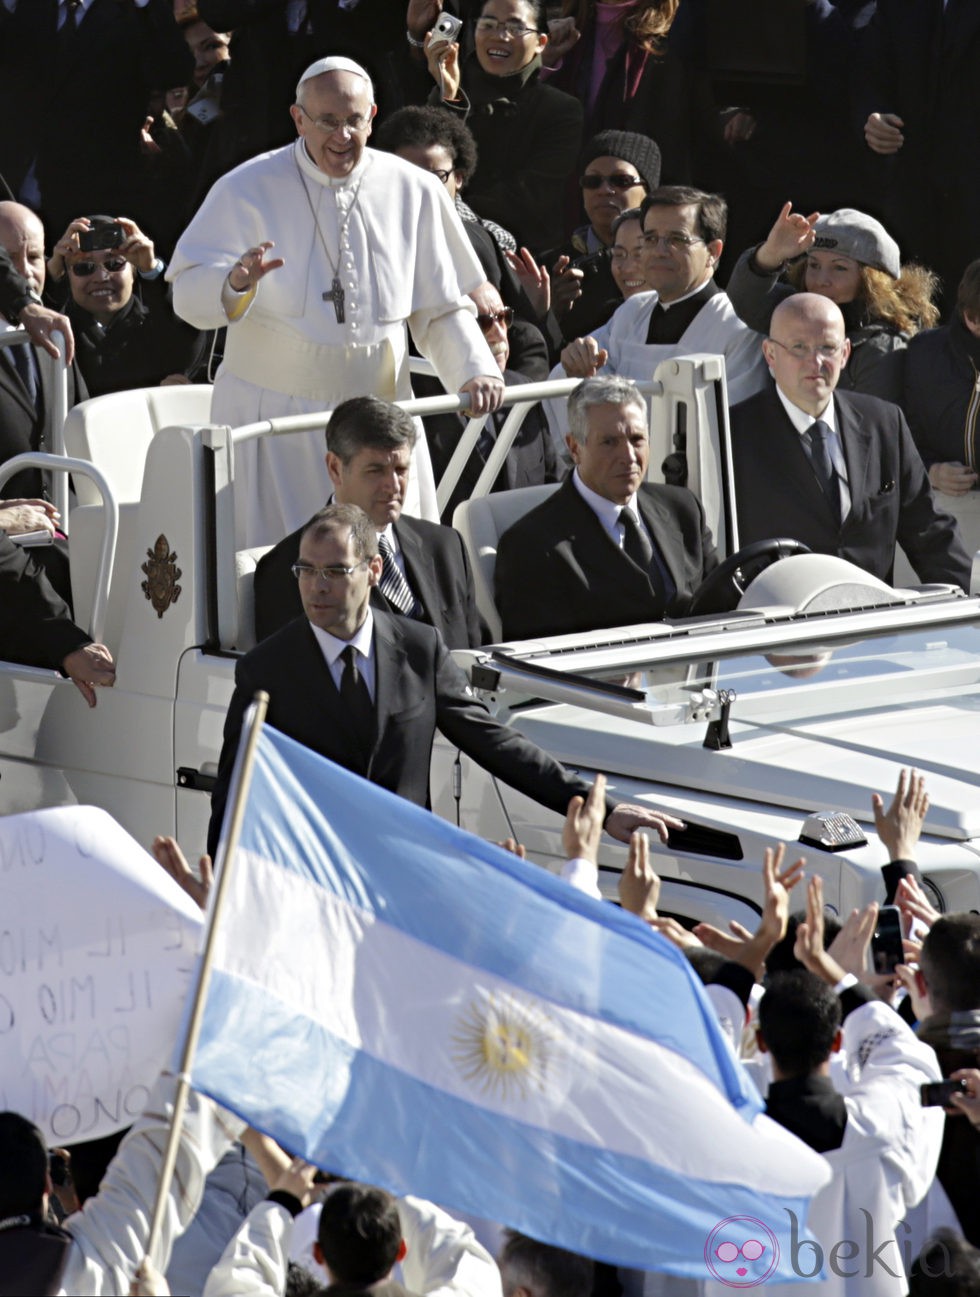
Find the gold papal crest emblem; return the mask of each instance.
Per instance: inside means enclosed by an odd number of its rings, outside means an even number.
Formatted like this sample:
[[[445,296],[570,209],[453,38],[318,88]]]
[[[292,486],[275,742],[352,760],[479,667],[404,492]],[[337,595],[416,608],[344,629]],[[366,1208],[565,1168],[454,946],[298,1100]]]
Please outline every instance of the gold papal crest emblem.
[[[545,1090],[556,1043],[557,1030],[538,1004],[511,994],[492,993],[471,1001],[458,1020],[452,1039],[452,1057],[464,1079],[476,1083],[483,1092],[504,1099],[525,1098],[533,1092]]]
[[[160,619],[170,605],[176,602],[181,592],[181,586],[177,583],[183,572],[176,566],[177,554],[170,551],[169,543],[162,533],[157,539],[153,548],[147,550],[147,561],[140,566],[147,579],[141,583],[141,588],[147,600],[150,601]]]

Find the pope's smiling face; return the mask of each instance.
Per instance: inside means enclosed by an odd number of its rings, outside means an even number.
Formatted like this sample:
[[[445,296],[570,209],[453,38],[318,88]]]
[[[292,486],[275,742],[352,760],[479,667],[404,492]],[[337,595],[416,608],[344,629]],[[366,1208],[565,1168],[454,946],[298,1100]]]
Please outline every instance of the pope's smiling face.
[[[362,77],[348,71],[335,71],[322,74],[306,82],[301,89],[299,99],[290,111],[298,133],[303,139],[311,159],[325,175],[341,180],[352,172],[360,160],[369,135],[376,107],[372,102],[368,84]]]

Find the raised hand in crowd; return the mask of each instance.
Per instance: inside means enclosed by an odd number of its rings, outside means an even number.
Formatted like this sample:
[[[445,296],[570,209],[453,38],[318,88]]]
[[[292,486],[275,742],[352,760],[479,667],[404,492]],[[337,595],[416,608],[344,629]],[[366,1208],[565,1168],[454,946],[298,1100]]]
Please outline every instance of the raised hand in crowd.
[[[754,935],[736,921],[729,923],[730,933],[726,934],[709,924],[703,923],[696,925],[694,933],[702,944],[749,969],[757,982],[761,981],[765,971],[765,960],[769,953],[786,935],[789,915],[789,894],[804,877],[805,858],[800,857],[784,868],[785,844],[779,843],[776,847],[765,849],[762,865],[763,893],[763,909],[759,924]]]
[[[812,247],[815,237],[814,228],[820,214],[814,211],[809,217],[793,211],[791,202],[787,202],[781,210],[765,241],[756,250],[754,259],[760,270],[771,272],[778,270],[786,263],[805,253]]]
[[[454,102],[459,99],[461,87],[461,74],[459,62],[460,48],[458,42],[450,42],[434,30],[428,33],[425,42],[425,54],[429,73],[440,89],[441,98],[445,102]]]
[[[905,989],[909,997],[915,1019],[920,1022],[932,1016],[933,1008],[918,965],[921,957],[921,943],[906,939],[903,943],[906,962],[896,966],[895,977],[898,984]]]
[[[618,894],[621,907],[653,925],[659,918],[657,909],[662,881],[650,862],[649,838],[647,834],[639,831],[631,835],[627,862],[618,881]]]
[[[864,127],[865,141],[871,149],[880,155],[890,155],[898,152],[904,144],[904,122],[898,115],[891,113],[874,112],[869,115]]]
[[[82,694],[90,708],[94,708],[97,702],[95,689],[99,687],[109,688],[114,685],[116,672],[111,652],[105,645],[92,643],[75,650],[67,655],[61,663],[61,669],[72,681]]]
[[[744,110],[737,110],[729,113],[725,116],[723,131],[723,137],[726,144],[731,146],[751,139],[757,128],[757,119],[750,113]]]
[[[526,860],[526,850],[525,846],[514,838],[509,837],[497,843],[499,847],[522,860]]]
[[[562,845],[568,859],[585,859],[598,866],[598,849],[603,830],[603,821],[606,810],[605,800],[606,782],[604,774],[598,773],[586,799],[576,795],[570,800],[562,832]]]
[[[551,307],[551,279],[547,268],[537,262],[528,248],[522,246],[516,254],[503,249],[505,258],[517,277],[534,311],[541,317],[545,316]]]
[[[199,859],[199,876],[195,875],[176,840],[169,836],[157,836],[151,846],[151,851],[158,864],[163,868],[202,911],[206,909],[209,895],[213,882],[213,871],[211,857],[205,854]]]
[[[908,920],[916,920],[927,929],[931,927],[941,915],[933,906],[917,880],[911,877],[900,879],[896,893],[896,903]]]
[[[10,535],[22,535],[37,531],[46,531],[50,536],[54,536],[57,523],[60,519],[60,513],[52,503],[43,499],[25,498],[4,501],[0,507],[0,528]]]
[[[608,352],[599,346],[595,338],[590,336],[575,339],[564,348],[560,357],[561,363],[568,377],[585,378],[594,377],[608,360]]]
[[[809,879],[807,886],[806,919],[798,925],[794,947],[794,955],[806,968],[833,986],[837,985],[848,971],[838,961],[835,955],[824,949],[824,909],[822,880],[818,874]],[[845,945],[849,951],[856,938],[857,916],[864,915],[873,908],[875,919],[877,914],[877,905],[861,911],[854,911],[844,926],[852,925]],[[875,925],[872,921],[864,947],[865,952]],[[863,971],[863,956],[859,965]],[[837,953],[845,953],[842,947]],[[843,927],[838,937],[845,932]]]
[[[901,769],[895,794],[886,812],[882,797],[876,793],[872,793],[872,806],[874,814],[876,832],[888,851],[891,860],[912,860],[915,856],[915,850],[929,806],[929,796],[925,787],[925,777],[913,769]]]
[[[980,1070],[973,1068],[962,1068],[950,1073],[950,1079],[960,1081],[966,1086],[966,1093],[952,1095],[951,1106],[965,1115],[974,1126],[980,1129]]]
[[[409,0],[406,12],[406,22],[408,34],[417,42],[422,42],[437,20],[443,8],[442,0]]]
[[[89,218],[79,217],[71,221],[62,235],[55,243],[47,263],[47,276],[53,282],[61,281],[67,272],[67,257],[71,254],[79,251],[79,235],[91,229]]]
[[[574,16],[567,16],[550,20],[548,24],[548,42],[542,54],[542,62],[546,68],[556,68],[581,38],[581,33],[576,26]]]
[[[583,289],[584,271],[571,265],[571,258],[567,255],[561,255],[555,262],[551,269],[551,304],[556,313],[560,315],[568,311],[582,295]]]

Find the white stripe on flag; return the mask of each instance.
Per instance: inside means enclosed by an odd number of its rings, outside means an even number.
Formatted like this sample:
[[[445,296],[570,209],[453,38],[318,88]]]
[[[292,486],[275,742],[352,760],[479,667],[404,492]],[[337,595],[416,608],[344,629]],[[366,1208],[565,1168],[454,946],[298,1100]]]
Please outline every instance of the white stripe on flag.
[[[800,1144],[763,1117],[752,1126],[722,1098],[710,1080],[682,1055],[635,1033],[533,995],[509,981],[436,950],[304,878],[250,852],[240,851],[218,939],[215,966],[239,981],[259,987],[299,1016],[306,1016],[352,1048],[435,1089],[489,1111],[593,1147],[648,1161],[675,1172],[790,1196],[801,1192]],[[770,1143],[760,1158],[762,1134]]]

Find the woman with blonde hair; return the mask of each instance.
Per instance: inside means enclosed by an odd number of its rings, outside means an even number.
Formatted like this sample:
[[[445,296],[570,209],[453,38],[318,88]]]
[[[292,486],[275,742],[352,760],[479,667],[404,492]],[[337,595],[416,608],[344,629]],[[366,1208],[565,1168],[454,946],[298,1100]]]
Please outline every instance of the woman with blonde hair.
[[[932,271],[914,264],[901,265],[898,244],[874,217],[847,207],[824,216],[797,214],[786,202],[764,243],[742,254],[731,275],[726,291],[740,320],[766,336],[773,310],[784,298],[802,290],[828,297],[841,308],[852,353],[838,383],[841,389],[861,392],[896,402],[902,400],[904,352],[910,339],[921,330],[933,328],[940,315],[934,302],[939,280]]]

